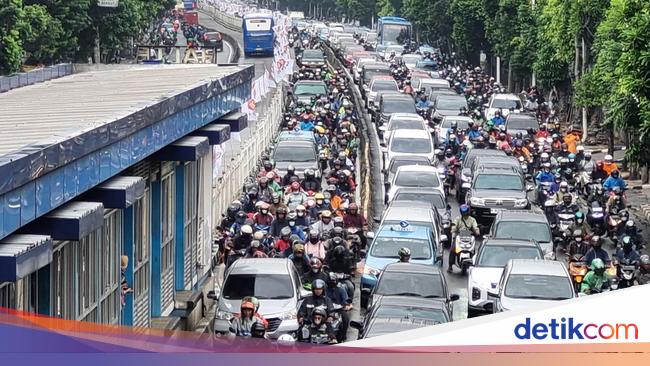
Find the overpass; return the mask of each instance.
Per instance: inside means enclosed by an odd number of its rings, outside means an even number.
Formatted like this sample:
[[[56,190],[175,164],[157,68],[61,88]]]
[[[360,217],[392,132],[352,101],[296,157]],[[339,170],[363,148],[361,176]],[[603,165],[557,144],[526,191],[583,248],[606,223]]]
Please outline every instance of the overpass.
[[[13,90],[0,94],[0,225],[0,306],[67,319],[146,327],[187,328],[194,309],[201,309],[201,290],[208,283],[212,253],[212,229],[215,219],[212,206],[213,147],[230,139],[230,133],[245,128],[245,119],[225,117],[250,97],[254,67],[203,65],[117,65],[106,70],[84,72]],[[122,279],[134,292],[123,294]]]

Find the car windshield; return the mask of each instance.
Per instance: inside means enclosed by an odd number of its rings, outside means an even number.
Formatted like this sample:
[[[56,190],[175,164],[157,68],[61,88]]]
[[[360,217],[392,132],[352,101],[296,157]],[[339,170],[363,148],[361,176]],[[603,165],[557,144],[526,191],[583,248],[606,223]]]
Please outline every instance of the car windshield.
[[[404,55],[402,58],[403,62],[406,63],[415,64],[419,61],[422,60],[422,56],[416,55]]]
[[[461,106],[467,108],[467,103],[465,97],[442,97],[437,99],[436,106],[437,109],[446,110],[460,110]]]
[[[522,109],[522,105],[520,101],[519,100],[507,99],[494,99],[494,100],[491,107],[493,108],[508,109]]]
[[[509,277],[505,286],[505,296],[512,298],[529,299],[554,300],[561,300],[568,299],[573,297],[572,285],[568,278],[559,276],[518,274],[514,274]]]
[[[410,273],[406,274],[401,272],[384,272],[381,276],[375,294],[387,296],[411,296],[431,298],[446,298],[441,279],[439,275],[424,274]]]
[[[396,178],[395,185],[401,187],[436,187],[440,186],[440,182],[437,174],[429,171],[425,172],[421,171],[401,171]]]
[[[424,130],[424,126],[421,120],[413,119],[394,119],[390,124],[389,130],[391,131],[399,129],[422,130]]]
[[[383,258],[398,258],[398,252],[400,248],[405,247],[410,249],[411,253],[411,259],[415,260],[418,259],[431,259],[431,243],[425,239],[421,239],[401,237],[391,237],[379,236],[374,240],[372,247],[371,256]]]
[[[268,299],[290,299],[295,295],[292,286],[292,279],[287,275],[272,275],[266,274],[262,275],[246,274],[233,274],[228,276],[223,288],[223,298],[231,300],[239,300],[247,296],[254,296],[261,300]]]
[[[371,91],[398,91],[398,88],[396,82],[391,80],[388,80],[384,81],[375,81],[372,86]]]
[[[309,162],[316,161],[316,154],[314,148],[309,146],[285,145],[280,144],[275,150],[273,156],[274,161],[289,162]]]
[[[325,58],[321,50],[313,50],[309,49],[304,51],[303,51],[302,55],[303,59],[317,59],[321,60]]]
[[[382,33],[382,41],[386,44],[396,44],[403,45],[407,43],[410,39],[410,35],[411,29],[410,25],[394,24],[383,24]],[[391,50],[391,46],[387,49]]]
[[[476,179],[474,185],[474,189],[488,189],[511,190],[516,190],[521,191],[523,188],[521,179],[517,176],[511,175],[484,174],[480,174]]]
[[[424,154],[429,154],[432,150],[431,142],[429,139],[415,138],[393,138],[391,142],[391,152],[401,153]]]
[[[547,223],[541,222],[510,221],[503,221],[497,224],[495,235],[496,238],[508,238],[524,240],[535,240],[539,242],[551,242],[551,236],[550,229]]]
[[[382,68],[378,69],[365,69],[364,74],[364,81],[366,85],[371,81],[373,77],[378,76],[386,75],[390,75],[390,70],[386,68]]]
[[[411,99],[404,99],[400,98],[398,99],[383,99],[381,109],[382,113],[417,113],[415,109],[415,102]]]
[[[317,94],[325,95],[328,93],[324,84],[297,84],[294,91],[294,95],[319,95]]]
[[[441,124],[441,128],[447,129],[451,128],[451,125],[452,121],[456,121],[458,130],[465,130],[470,127],[469,126],[469,121],[464,119],[445,118]]]
[[[398,159],[394,159],[391,166],[390,171],[391,173],[395,173],[399,167],[403,166],[412,165],[421,165],[426,166],[431,164],[426,160],[412,160]]]
[[[518,246],[487,245],[482,248],[479,258],[477,260],[477,265],[488,267],[504,267],[509,259],[540,259],[540,254],[538,249],[534,247]]]
[[[535,118],[529,118],[513,117],[508,120],[507,127],[509,129],[526,130],[531,129],[535,129],[539,128],[539,124]]]
[[[438,194],[431,194],[420,192],[398,192],[393,200],[398,201],[423,201],[431,203],[436,209],[442,209],[446,208],[446,204],[442,196]]]
[[[426,308],[407,306],[401,306],[381,305],[374,314],[375,318],[393,318],[416,319],[423,319],[432,320],[437,323],[443,323],[447,322],[445,314],[439,309]]]

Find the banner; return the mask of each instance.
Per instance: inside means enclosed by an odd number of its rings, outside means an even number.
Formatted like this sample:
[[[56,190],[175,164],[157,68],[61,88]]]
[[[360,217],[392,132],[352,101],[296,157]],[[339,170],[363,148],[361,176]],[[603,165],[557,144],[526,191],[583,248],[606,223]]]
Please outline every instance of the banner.
[[[213,145],[213,179],[218,179],[223,172],[224,157],[226,150],[226,144],[222,144],[218,145]]]
[[[109,7],[114,8],[118,7],[119,3],[119,0],[98,0],[97,5],[99,7]]]

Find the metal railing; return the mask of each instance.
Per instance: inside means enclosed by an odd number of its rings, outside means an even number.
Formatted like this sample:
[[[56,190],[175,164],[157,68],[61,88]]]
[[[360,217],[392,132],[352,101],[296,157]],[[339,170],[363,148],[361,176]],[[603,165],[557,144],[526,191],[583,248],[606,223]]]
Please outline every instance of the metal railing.
[[[264,109],[264,114],[260,113],[260,118],[251,128],[250,134],[247,140],[242,142],[238,154],[231,161],[225,161],[222,175],[218,179],[213,188],[213,226],[216,227],[219,223],[222,216],[231,202],[241,196],[243,186],[257,174],[260,167],[260,158],[262,154],[272,142],[279,128],[282,119],[284,102],[284,86],[280,84],[268,94],[264,101],[268,103]]]
[[[225,13],[221,11],[214,5],[203,2],[199,3],[199,9],[207,12],[212,15],[215,21],[220,24],[227,28],[238,32],[242,32],[242,18],[229,14]]]
[[[72,64],[66,63],[35,69],[27,72],[6,76],[0,76],[0,93],[41,82],[42,82],[69,75],[73,73],[73,69]]]

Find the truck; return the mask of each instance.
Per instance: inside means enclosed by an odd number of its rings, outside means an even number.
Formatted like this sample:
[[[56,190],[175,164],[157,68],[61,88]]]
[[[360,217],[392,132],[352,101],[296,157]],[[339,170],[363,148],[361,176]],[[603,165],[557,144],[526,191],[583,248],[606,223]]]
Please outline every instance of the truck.
[[[198,16],[198,12],[194,11],[185,11],[184,16],[184,20],[187,25],[198,25],[199,23]]]

